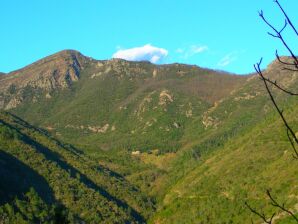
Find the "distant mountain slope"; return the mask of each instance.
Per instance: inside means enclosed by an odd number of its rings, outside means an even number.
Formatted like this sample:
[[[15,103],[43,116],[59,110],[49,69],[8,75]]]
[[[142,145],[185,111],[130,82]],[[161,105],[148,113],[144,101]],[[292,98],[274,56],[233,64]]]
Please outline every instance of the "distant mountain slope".
[[[257,76],[252,76],[242,87],[218,103],[205,114],[205,118],[208,128],[195,141],[191,141],[184,153],[180,152],[180,159],[173,163],[176,167],[172,167],[169,176],[171,181],[155,216],[150,222],[155,223],[251,223],[251,218],[261,224],[261,221],[245,207],[244,202],[247,201],[252,205],[267,214],[277,213],[276,223],[293,223],[290,218],[279,210],[274,210],[266,197],[265,190],[270,189],[279,202],[285,202],[287,207],[298,214],[298,202],[297,197],[298,193],[297,182],[298,171],[296,162],[292,155],[292,149],[287,137],[284,127],[270,100]],[[278,82],[282,86],[297,93],[298,76],[296,72],[281,70],[279,63],[273,62],[263,74]],[[280,107],[284,109],[284,114],[294,129],[298,131],[298,103],[297,99],[272,88],[275,97]],[[192,157],[186,156],[188,152],[200,158],[197,162],[192,162]],[[179,170],[186,167],[183,174],[179,174]]]
[[[298,189],[297,180],[298,174],[297,163],[292,155],[292,149],[287,137],[283,126],[279,118],[274,113],[271,116],[267,116],[262,122],[243,135],[239,135],[225,143],[220,149],[208,155],[202,157],[195,168],[186,173],[184,177],[171,186],[160,205],[160,209],[152,220],[152,223],[251,223],[251,219],[258,223],[262,223],[260,219],[248,210],[245,206],[245,201],[247,201],[253,206],[269,215],[276,211],[277,217],[274,223],[293,223],[289,217],[281,211],[271,206],[266,195],[266,190],[270,189],[276,200],[281,203],[285,202],[286,207],[298,215]],[[292,106],[288,107],[289,112],[286,115],[293,126],[297,131],[298,123],[297,117],[298,111],[298,106],[297,102],[291,102]]]
[[[2,104],[4,108],[10,109],[16,114],[37,125],[47,128],[57,135],[74,144],[87,144],[104,149],[122,148],[144,151],[157,148],[163,151],[176,151],[181,145],[180,141],[189,125],[193,124],[193,120],[201,119],[202,114],[219,101],[226,97],[242,85],[248,77],[231,75],[194,66],[177,64],[157,66],[147,62],[132,62],[116,59],[108,61],[97,61],[86,57],[74,51],[63,51],[39,61],[25,68],[9,74],[5,80],[0,81],[0,90],[2,87]],[[205,128],[201,121],[197,128],[199,133]]]

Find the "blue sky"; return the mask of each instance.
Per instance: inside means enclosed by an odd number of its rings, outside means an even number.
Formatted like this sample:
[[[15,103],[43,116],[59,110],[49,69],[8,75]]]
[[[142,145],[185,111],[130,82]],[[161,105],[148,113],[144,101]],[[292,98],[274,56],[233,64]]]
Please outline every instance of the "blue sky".
[[[253,72],[253,65],[262,55],[264,58],[264,66],[274,59],[274,53],[276,48],[285,54],[279,41],[267,36],[268,29],[257,15],[258,10],[263,9],[266,16],[279,27],[283,25],[283,17],[272,0],[228,0],[224,1],[218,0],[142,0],[107,0],[103,1],[97,0],[1,0],[0,5],[1,12],[0,17],[0,72],[7,72],[18,69],[48,55],[64,49],[74,49],[96,59],[109,59],[113,57],[125,57],[132,60],[147,59],[157,63],[170,63],[177,62],[197,65],[210,68],[224,70],[235,73],[241,74]],[[298,27],[297,9],[298,0],[279,0]],[[290,32],[287,36],[290,43],[296,43]]]

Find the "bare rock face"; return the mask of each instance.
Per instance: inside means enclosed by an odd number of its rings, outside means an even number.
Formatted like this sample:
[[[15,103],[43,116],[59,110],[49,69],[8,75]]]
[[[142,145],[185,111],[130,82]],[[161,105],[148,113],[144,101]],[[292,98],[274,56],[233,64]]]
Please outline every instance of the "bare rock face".
[[[282,56],[284,57],[280,57],[280,60],[287,64],[284,64],[277,60],[277,59],[272,62],[267,68],[264,72],[265,77],[266,77],[272,80],[272,81],[276,81],[279,85],[286,89],[288,88],[289,91],[294,90],[292,91],[296,92],[295,90],[297,86],[298,76],[298,72],[296,68],[293,64],[294,64],[294,60],[290,57],[288,57]]]
[[[284,77],[288,77],[297,76],[297,72],[298,73],[296,68],[294,65],[294,60],[290,57],[282,56],[284,57],[280,57],[280,59],[281,60],[279,62],[276,58],[272,63],[271,62],[268,66],[265,72],[265,76],[266,75],[270,78],[278,80],[282,80]],[[281,61],[287,64],[284,64],[280,62]]]
[[[12,109],[16,107],[20,104],[22,103],[22,99],[17,97],[12,98],[5,106],[6,111],[7,110]]]
[[[5,75],[1,75],[0,82],[0,91],[2,94],[2,100],[0,97],[0,108],[10,109],[15,107],[23,101],[29,89],[34,92],[39,90],[46,92],[45,96],[55,90],[67,88],[71,86],[73,82],[79,81],[80,76],[80,72],[90,59],[78,52],[73,50],[65,50],[38,61],[24,68]]]
[[[159,105],[165,105],[169,103],[173,102],[173,97],[169,91],[168,90],[164,90],[160,92],[159,99]]]
[[[7,76],[2,82],[13,83],[17,86],[22,87],[29,85],[35,87],[39,87],[43,89],[49,90],[57,88],[63,88],[69,86],[73,82],[78,80],[80,75],[80,71],[83,67],[87,60],[83,55],[76,51],[70,50],[65,50],[45,58],[30,65],[22,69],[13,72],[8,74]]]

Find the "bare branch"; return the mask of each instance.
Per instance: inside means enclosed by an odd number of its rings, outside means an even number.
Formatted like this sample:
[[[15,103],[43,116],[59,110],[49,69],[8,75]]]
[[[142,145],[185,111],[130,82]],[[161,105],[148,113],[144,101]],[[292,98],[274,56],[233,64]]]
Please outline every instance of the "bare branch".
[[[295,27],[292,23],[286,12],[285,12],[283,8],[280,4],[278,0],[274,0],[274,1],[278,6],[283,13],[286,19],[286,20],[288,23],[292,28],[298,37],[298,32]]]
[[[284,70],[295,72],[298,71],[297,69],[283,68],[281,69]]]
[[[294,151],[293,156],[296,159],[298,159],[298,151],[295,146],[298,146],[298,140],[293,130],[288,123],[283,114],[283,110],[279,107],[269,87],[269,83],[270,84],[287,94],[294,96],[298,96],[298,93],[294,93],[282,87],[275,81],[273,81],[268,78],[264,77],[262,70],[260,68],[262,61],[262,57],[259,62],[254,65],[254,67],[260,78],[263,82],[267,92],[274,106],[282,120],[284,125],[286,129],[288,139]],[[297,36],[298,36],[298,32],[281,5],[278,0],[273,0],[277,5],[284,15],[286,19],[283,27],[279,31],[265,18],[262,9],[259,13],[259,15],[264,22],[275,32],[268,32],[269,35],[280,40],[288,51],[293,59],[293,64],[282,60],[278,54],[276,49],[276,57],[279,62],[280,63],[285,66],[282,70],[285,70],[297,72],[298,70],[298,59],[283,37],[282,32],[287,28],[287,24],[291,26]],[[298,224],[298,218],[294,214],[294,213],[285,207],[285,204],[281,204],[276,201],[271,194],[269,190],[267,190],[267,194],[271,202],[272,206],[277,208],[291,216]],[[266,223],[272,224],[275,214],[274,212],[270,219],[267,219],[264,213],[259,212],[255,209],[250,206],[246,201],[245,204],[249,209],[253,213],[260,217]]]
[[[298,218],[288,209],[286,209],[284,204],[282,204],[282,205],[277,202],[272,196],[269,189],[268,191],[267,189],[267,194],[271,201],[272,206],[276,207],[287,213],[293,217],[291,218],[294,218],[298,223]]]
[[[292,68],[286,67],[282,68],[282,70],[294,71],[294,72],[298,71],[298,64],[295,60],[293,63],[289,63],[282,60],[281,59],[277,51],[277,49],[275,54],[278,61],[282,64],[286,66],[289,66],[294,67],[296,68]]]
[[[298,140],[294,132],[290,126],[289,125],[287,121],[284,116],[282,111],[277,104],[276,101],[273,96],[270,89],[269,88],[267,79],[264,76],[260,68],[260,66],[262,62],[262,57],[259,62],[260,63],[255,64],[254,67],[257,73],[258,73],[260,77],[263,82],[267,92],[268,93],[271,100],[278,113],[283,121],[284,124],[292,137],[296,143],[297,144],[298,144]]]
[[[288,24],[287,25],[287,20],[285,20],[285,22],[284,27],[278,32],[281,33],[282,33],[285,28],[286,28]]]
[[[282,35],[282,32],[286,26],[287,23],[285,24],[283,28],[279,31],[269,22],[268,21],[264,16],[264,14],[262,10],[261,12],[260,10],[259,15],[264,22],[275,32],[275,34],[269,33],[268,34],[274,37],[275,38],[276,38],[280,39],[283,44],[290,54],[291,56],[294,60],[296,64],[298,64],[298,60],[294,53],[288,45],[284,39]]]
[[[280,36],[278,35],[273,34],[269,32],[267,32],[267,34],[275,38],[281,39],[280,38]]]
[[[253,208],[246,202],[245,203],[245,204],[251,212],[255,214],[261,218],[264,222],[268,224],[272,224],[273,219],[275,215],[275,213],[273,213],[270,219],[267,219],[265,214],[263,213],[258,212],[257,210]]]
[[[279,84],[276,83],[278,82],[270,80],[269,78],[263,77],[267,82],[273,85],[280,90],[292,96],[298,96],[298,93],[294,93],[288,90],[287,90],[279,85]]]
[[[280,56],[279,55],[277,49],[275,53],[275,54],[278,61],[282,64],[290,66],[296,66],[298,65],[294,62],[295,63],[289,63],[281,60]]]
[[[296,159],[298,159],[298,152],[292,139],[289,133],[289,131],[287,128],[287,135],[288,139],[291,144],[292,147],[294,151],[293,157]]]

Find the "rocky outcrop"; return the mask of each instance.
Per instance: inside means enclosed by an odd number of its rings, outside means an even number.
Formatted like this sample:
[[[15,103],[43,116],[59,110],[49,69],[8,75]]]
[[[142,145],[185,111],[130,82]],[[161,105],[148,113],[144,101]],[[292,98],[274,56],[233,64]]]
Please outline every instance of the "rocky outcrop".
[[[90,59],[84,56],[79,52],[71,50],[65,50],[38,61],[22,69],[15,71],[3,76],[0,80],[0,91],[5,99],[2,104],[0,103],[1,108],[9,109],[14,108],[22,102],[26,96],[25,92],[29,90],[33,92],[45,92],[44,96],[48,99],[51,92],[56,90],[70,87],[72,83],[78,81],[80,77],[80,72],[88,62]]]
[[[69,128],[79,130],[87,130],[93,133],[106,133],[108,130],[110,126],[109,124],[106,124],[102,126],[96,126],[86,125],[88,126],[81,125],[77,126],[73,125],[68,124],[70,125],[66,125],[65,128]],[[111,131],[115,131],[115,129],[116,129],[114,125],[113,125],[111,129]]]
[[[289,64],[291,64],[295,63],[291,57],[280,57],[280,60],[288,64],[290,65],[287,65],[280,63],[277,59],[272,62],[272,63],[268,65],[267,69],[264,71],[264,75],[270,79],[274,81],[276,81],[284,87],[288,87],[295,83],[297,81],[298,77],[298,70],[297,72],[295,66]]]
[[[206,127],[204,128],[214,127],[212,128],[217,128],[217,127],[220,123],[219,119],[217,117],[213,117],[211,116],[212,112],[216,110],[216,109],[219,105],[219,104],[223,102],[223,100],[219,100],[221,101],[215,102],[213,106],[203,113],[202,118],[202,124]]]
[[[4,108],[7,110],[15,108],[24,101],[23,100],[21,97],[15,97],[13,98],[6,104]]]
[[[159,105],[165,105],[169,103],[173,102],[173,97],[170,92],[171,91],[166,90],[165,90],[161,91],[161,92],[159,96]]]

